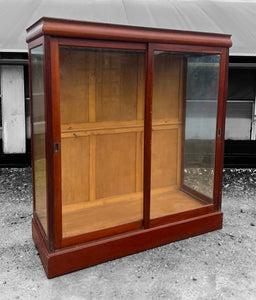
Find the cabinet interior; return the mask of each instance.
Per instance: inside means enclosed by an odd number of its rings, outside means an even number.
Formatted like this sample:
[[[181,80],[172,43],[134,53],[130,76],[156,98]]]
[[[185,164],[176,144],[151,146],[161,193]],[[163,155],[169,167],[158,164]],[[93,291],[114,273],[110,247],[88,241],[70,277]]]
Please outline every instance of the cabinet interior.
[[[59,52],[60,104],[61,136],[62,212],[62,231],[63,237],[67,237],[117,226],[143,220],[143,164],[144,142],[144,110],[145,88],[145,53],[141,51],[98,49],[71,47],[60,47]],[[184,123],[183,116],[185,73],[185,65],[183,56],[157,55],[154,60],[152,117],[152,143],[150,219],[152,219],[200,207],[204,204],[180,190],[181,184],[182,138]],[[138,222],[140,228],[142,223]]]

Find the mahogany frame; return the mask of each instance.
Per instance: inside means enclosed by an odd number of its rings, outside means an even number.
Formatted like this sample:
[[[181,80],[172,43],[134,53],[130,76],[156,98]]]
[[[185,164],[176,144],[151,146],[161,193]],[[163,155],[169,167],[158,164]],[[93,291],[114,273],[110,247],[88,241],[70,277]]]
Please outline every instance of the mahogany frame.
[[[33,238],[47,275],[50,278],[112,259],[127,255],[214,230],[222,228],[221,196],[222,188],[222,176],[224,149],[225,115],[228,71],[228,57],[231,40],[229,35],[179,31],[94,23],[47,18],[43,18],[27,29],[27,39],[29,51],[33,48],[43,44],[44,52],[43,60],[44,68],[45,114],[46,123],[45,134],[46,143],[45,144],[47,181],[47,236],[44,231],[33,206],[34,211],[32,225]],[[54,143],[60,142],[60,112],[58,75],[59,69],[58,45],[105,48],[143,50],[146,55],[145,70],[146,74],[145,93],[144,138],[143,220],[95,232],[62,239],[61,190],[61,166],[60,153],[54,153]],[[213,204],[179,213],[150,220],[151,151],[152,127],[152,112],[154,53],[155,50],[186,53],[196,53],[219,54],[221,58],[220,63],[219,94],[216,130],[216,141]],[[29,53],[30,96],[32,100],[30,57]],[[31,126],[32,134],[32,166],[34,170],[33,157],[33,126]],[[186,190],[202,200],[202,195]],[[33,185],[33,198],[35,202],[34,183]],[[31,117],[33,102],[31,100]]]

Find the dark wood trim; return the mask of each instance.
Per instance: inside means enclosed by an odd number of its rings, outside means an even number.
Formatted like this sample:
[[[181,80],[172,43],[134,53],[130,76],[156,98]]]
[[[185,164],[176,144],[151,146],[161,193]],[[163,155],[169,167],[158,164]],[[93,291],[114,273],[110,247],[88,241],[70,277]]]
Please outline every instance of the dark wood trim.
[[[54,186],[52,169],[53,161],[52,129],[53,125],[52,120],[52,114],[53,110],[52,109],[51,92],[52,88],[51,75],[51,65],[48,63],[51,61],[50,44],[50,37],[45,35],[44,48],[44,80],[45,102],[45,109],[46,131],[45,143],[46,149],[46,163],[47,177],[46,175],[47,183],[47,222],[48,226],[49,246],[51,252],[55,251],[54,250],[54,201],[53,192]]]
[[[26,42],[30,44],[33,43],[34,40],[43,35],[43,18],[40,19],[26,30],[27,32]]]
[[[228,63],[229,49],[223,49],[222,54],[220,58],[220,68],[219,85],[218,104],[216,134],[215,162],[214,185],[214,193],[213,193],[215,209],[217,211],[221,211],[222,184],[223,171],[224,157],[225,135],[225,127],[226,105],[227,92],[228,80]],[[221,135],[218,137],[218,129],[222,130],[221,131]]]
[[[221,54],[223,49],[224,48],[218,47],[216,47],[208,45],[203,46],[201,45],[186,45],[170,43],[169,44],[157,43],[152,43],[155,52],[156,51],[163,51],[177,53],[183,54],[181,53],[187,53],[191,54],[196,53],[201,54],[199,53],[208,54]]]
[[[184,186],[184,161],[185,153],[184,149],[185,141],[185,135],[186,117],[186,99],[187,81],[187,59],[184,59],[184,75],[183,96],[183,100],[182,121],[182,143],[181,148],[182,146],[181,155],[181,182],[181,187]]]
[[[149,43],[148,48],[146,55],[146,72],[145,103],[144,126],[144,158],[143,189],[143,224],[144,228],[149,228],[150,224],[150,207],[151,185],[151,157],[152,135],[152,109],[153,87],[153,72],[154,56],[153,49]]]
[[[54,248],[56,249],[61,248],[62,242],[62,200],[61,196],[62,192],[62,187],[61,182],[62,178],[61,169],[61,139],[60,106],[60,95],[59,72],[59,55],[58,40],[53,38],[50,39],[51,46],[50,50],[51,54],[51,69],[48,71],[51,76],[51,85],[52,87],[50,96],[52,108],[52,148],[51,148],[53,158],[52,163],[53,189],[53,201],[52,205],[54,205],[53,211],[54,223]],[[60,147],[59,153],[54,153],[54,143],[59,143]]]
[[[121,41],[98,40],[86,39],[81,39],[61,38],[56,38],[57,41],[59,46],[64,46],[71,47],[73,46],[86,48],[84,47],[97,48],[111,49],[124,50],[142,50],[146,51],[147,47],[146,43],[137,43]]]
[[[229,47],[232,45],[230,35],[207,33],[162,29],[149,28],[123,25],[117,25],[101,23],[97,23],[49,18],[44,17],[27,29],[27,42],[29,42],[42,34],[56,36],[97,39],[106,40],[115,40],[134,41],[154,43],[169,43],[191,45],[201,45],[218,47],[222,46],[225,47]]]
[[[200,216],[214,212],[214,208],[213,205],[205,205],[205,206],[195,209],[193,209],[177,213],[161,217],[153,219],[151,219],[150,224],[150,228],[162,225],[169,223],[179,222],[180,221]]]
[[[69,247],[73,245],[77,245],[102,239],[104,239],[118,235],[129,232],[135,231],[141,229],[143,225],[143,221],[138,221],[134,222],[117,226],[104,229],[97,231],[87,233],[75,236],[64,238],[62,240],[61,248],[64,248]]]
[[[72,248],[60,250],[54,253],[48,253],[42,242],[35,223],[33,223],[33,238],[36,245],[48,278],[54,277],[90,266],[114,259],[156,247],[164,245],[168,243],[180,240],[222,228],[222,212],[215,212],[209,214],[185,220],[178,222],[152,228],[146,230],[142,230],[92,243],[90,243]]]
[[[39,223],[35,221],[34,217],[32,220],[32,237],[34,242],[36,246],[42,263],[46,274],[48,274],[48,270],[49,254],[50,254],[49,250],[46,245],[40,233],[39,227]]]
[[[50,251],[49,246],[49,240],[39,218],[36,212],[33,215],[32,223],[35,222],[38,228],[38,232],[40,233],[42,240],[44,244],[47,249],[47,251]]]
[[[211,198],[191,188],[187,186],[182,183],[181,186],[180,190],[185,193],[191,196],[199,201],[204,204],[212,204],[213,202],[213,198]]]

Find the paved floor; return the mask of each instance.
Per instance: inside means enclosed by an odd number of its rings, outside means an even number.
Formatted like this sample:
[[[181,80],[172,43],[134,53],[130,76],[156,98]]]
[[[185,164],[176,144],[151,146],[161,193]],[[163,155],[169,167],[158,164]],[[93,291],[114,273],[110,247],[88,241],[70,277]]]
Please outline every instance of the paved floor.
[[[187,299],[256,299],[256,194],[255,190],[256,182],[256,173],[255,169],[247,170],[224,170],[223,197],[224,225],[222,230],[217,231],[192,238],[112,261],[49,280],[46,277],[38,255],[31,238],[31,223],[32,211],[31,188],[31,169],[0,169],[0,235],[1,239],[0,250],[0,299],[70,299]]]

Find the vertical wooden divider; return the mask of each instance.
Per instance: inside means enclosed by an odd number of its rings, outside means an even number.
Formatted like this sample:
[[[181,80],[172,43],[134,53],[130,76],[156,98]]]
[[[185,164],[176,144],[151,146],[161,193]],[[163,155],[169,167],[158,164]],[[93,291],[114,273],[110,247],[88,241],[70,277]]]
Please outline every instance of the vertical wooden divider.
[[[229,49],[223,49],[220,58],[219,84],[218,105],[217,115],[216,132],[215,162],[214,183],[213,200],[214,198],[214,207],[216,211],[220,211],[221,209],[222,186],[223,168],[224,147],[225,131],[225,126],[226,104],[227,95],[228,75],[228,63]],[[218,129],[221,129],[221,133],[218,137]]]
[[[179,96],[178,105],[178,120],[179,124],[178,127],[178,155],[177,159],[178,163],[177,168],[177,184],[180,188],[181,183],[182,161],[183,157],[182,156],[182,151],[183,135],[182,133],[184,124],[183,123],[183,106],[185,93],[184,92],[184,82],[185,82],[184,78],[184,74],[186,74],[184,71],[184,59],[180,62],[179,73],[179,93],[178,98]]]
[[[90,135],[90,164],[89,162],[90,167],[89,174],[90,174],[89,179],[89,201],[94,201],[96,197],[96,192],[95,179],[96,181],[95,174],[95,159],[96,147],[96,136],[94,135]]]
[[[138,56],[138,68],[137,89],[137,121],[143,120],[144,118],[144,91],[145,87],[144,80],[143,81],[145,70],[143,62],[144,61],[142,56]],[[136,136],[136,192],[142,192],[143,186],[142,182],[143,170],[143,143],[142,139],[143,135],[143,130],[141,131],[137,131]]]
[[[96,86],[95,81],[95,58],[96,60],[95,53],[93,52],[88,52],[89,56],[89,118],[89,122],[94,122],[96,121],[96,117],[95,98],[95,90]]]
[[[62,242],[62,187],[61,164],[61,139],[60,104],[60,94],[59,71],[59,50],[58,39],[50,38],[48,43],[50,48],[50,59],[48,58],[51,63],[51,76],[49,76],[51,81],[51,96],[48,97],[49,107],[51,107],[52,119],[52,141],[51,150],[53,158],[53,197],[51,205],[53,210],[53,221],[54,244],[54,249],[61,248]],[[60,153],[54,153],[53,143],[60,143]]]
[[[94,52],[90,52],[92,53],[89,53],[89,103],[89,117],[88,115],[89,122],[96,122],[96,105],[95,101],[96,93],[95,88],[96,90],[95,75],[95,61],[96,57]],[[90,161],[89,166],[90,164],[89,177],[89,201],[94,201],[96,197],[96,188],[95,179],[96,181],[95,174],[96,144],[96,136],[94,135],[90,135]]]
[[[153,47],[149,42],[146,57],[146,81],[145,100],[145,104],[144,127],[144,172],[143,193],[144,191],[143,200],[143,225],[146,230],[150,227],[150,208],[151,174],[151,158],[152,136],[152,108],[153,86],[153,66],[154,52]]]
[[[182,78],[183,82],[182,95],[183,93],[181,104],[182,108],[181,115],[182,126],[181,131],[181,163],[180,182],[180,186],[183,186],[184,182],[184,157],[185,153],[184,152],[185,134],[186,114],[186,100],[187,74],[187,58],[184,58],[183,62],[182,71]]]
[[[138,59],[138,75],[137,98],[137,120],[143,120],[144,118],[144,92],[145,86],[143,78],[144,78],[145,68],[143,67],[145,67],[143,63],[144,60],[142,56],[139,56]]]
[[[52,108],[51,97],[53,98],[52,93],[55,93],[51,87],[52,82],[51,81],[55,79],[54,73],[55,69],[54,68],[50,71],[49,65],[44,62],[51,61],[52,57],[57,54],[52,50],[50,37],[45,37],[43,47],[44,47],[43,64],[44,87],[45,93],[44,98],[45,108],[45,123],[46,121],[45,130],[45,143],[46,165],[47,194],[47,232],[49,243],[49,248],[52,253],[54,250],[56,233],[55,230],[55,224],[53,216],[55,217],[55,212],[52,199],[52,192],[55,196],[54,181],[54,173],[56,169],[52,172],[48,172],[51,168],[52,164],[54,160],[52,142],[53,137],[51,127],[53,127],[54,109]]]
[[[137,132],[136,135],[136,192],[141,192],[142,188],[142,183],[141,179],[142,173],[142,163],[141,165],[142,157],[141,147],[142,141],[142,134],[141,132]]]
[[[95,90],[96,86],[95,81],[95,54],[96,53],[93,52],[89,53],[89,118],[89,122],[96,122]],[[96,138],[94,135],[90,135],[90,166],[89,175],[90,173],[89,180],[89,201],[94,201],[96,193],[95,188],[95,164],[96,142]]]

